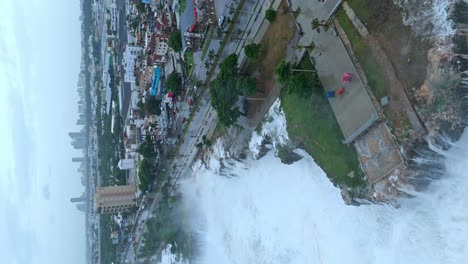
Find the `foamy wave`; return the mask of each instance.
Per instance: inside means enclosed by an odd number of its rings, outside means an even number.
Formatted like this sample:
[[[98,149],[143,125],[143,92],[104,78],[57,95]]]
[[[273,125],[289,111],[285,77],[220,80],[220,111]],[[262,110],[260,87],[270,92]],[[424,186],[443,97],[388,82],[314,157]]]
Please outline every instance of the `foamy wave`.
[[[436,37],[438,41],[443,41],[449,43],[451,38],[456,32],[454,23],[450,17],[451,15],[453,6],[459,0],[427,0],[423,1],[419,0],[394,0],[394,3],[402,9],[403,21],[404,24],[411,27],[418,35],[425,37]]]
[[[263,140],[266,136],[270,137],[275,148],[278,144],[282,145],[286,144],[289,139],[287,131],[287,127],[286,118],[284,112],[281,107],[280,99],[277,99],[273,104],[267,114],[262,124],[262,128],[259,134],[255,131],[249,143],[249,147],[255,158],[258,154]]]
[[[160,260],[159,264],[188,264],[190,263],[186,260],[185,260],[178,256],[171,253],[171,245],[167,245],[167,247],[162,251],[161,256],[161,262]]]

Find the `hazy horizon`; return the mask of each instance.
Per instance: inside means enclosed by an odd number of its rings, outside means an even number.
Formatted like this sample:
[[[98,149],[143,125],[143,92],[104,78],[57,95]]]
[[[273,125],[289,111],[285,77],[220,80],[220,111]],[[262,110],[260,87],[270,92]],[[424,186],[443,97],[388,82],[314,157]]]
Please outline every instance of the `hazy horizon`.
[[[71,157],[82,153],[72,149],[67,133],[79,129],[76,125],[78,96],[75,88],[80,68],[81,44],[80,1],[65,2],[56,0],[44,1],[24,1],[4,0],[0,5],[3,13],[0,19],[0,30],[2,37],[0,44],[0,90],[2,127],[0,134],[5,143],[2,149],[0,193],[0,221],[2,263],[14,264],[45,263],[85,263],[86,258],[85,249],[84,214],[80,212],[69,201],[70,197],[79,196],[84,191],[76,165],[71,162]]]

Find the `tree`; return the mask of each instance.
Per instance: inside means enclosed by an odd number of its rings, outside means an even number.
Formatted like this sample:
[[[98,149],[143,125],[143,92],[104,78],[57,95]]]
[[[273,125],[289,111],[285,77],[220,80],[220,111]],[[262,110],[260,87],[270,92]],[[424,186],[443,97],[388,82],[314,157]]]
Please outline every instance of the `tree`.
[[[326,22],[325,20],[319,21],[318,18],[314,18],[316,19],[312,20],[311,25],[312,23],[312,29],[318,31],[316,32],[320,33],[320,28],[318,27],[323,27],[324,30],[327,31],[329,26],[330,25],[326,24]]]
[[[302,97],[309,97],[312,91],[312,86],[304,72],[299,72],[301,73],[295,74],[290,76],[288,82],[288,92],[297,94]]]
[[[175,72],[173,72],[167,77],[166,82],[166,86],[167,90],[171,90],[173,93],[178,94],[180,93],[181,87],[181,77],[179,73]]]
[[[255,77],[243,77],[238,79],[236,85],[238,93],[244,96],[251,96],[255,94],[258,90],[257,87],[257,81]]]
[[[143,143],[141,143],[137,150],[137,152],[145,157],[146,159],[153,158],[156,156],[156,153],[154,149],[154,145],[148,135],[147,137]]]
[[[214,49],[210,49],[209,53],[208,54],[208,58],[209,60],[213,60],[215,57],[216,56],[215,53]]]
[[[238,58],[237,54],[233,53],[232,53],[224,59],[220,66],[220,70],[219,74],[222,80],[227,81],[228,79],[237,77],[238,73],[238,68],[237,66]]]
[[[143,100],[139,100],[137,103],[137,107],[141,110],[143,110],[144,109],[144,105],[142,101]]]
[[[291,74],[290,67],[290,63],[288,62],[287,64],[283,59],[278,65],[275,70],[274,72],[278,77],[279,82],[284,85],[287,84],[288,81]]]
[[[146,9],[146,5],[140,1],[137,1],[136,6],[136,7],[139,12],[140,13],[144,13]]]
[[[266,9],[265,15],[265,19],[266,19],[271,23],[275,20],[276,16],[276,11],[272,9],[268,9],[267,11]]]
[[[148,159],[143,159],[141,163],[140,162],[138,177],[140,181],[140,183],[139,187],[142,192],[145,193],[149,190],[150,185],[152,184],[156,177],[156,175],[153,171],[153,167],[151,163]]]
[[[182,50],[182,38],[180,30],[176,30],[178,31],[174,31],[170,34],[168,42],[168,46],[172,48],[175,52],[178,52]]]
[[[212,107],[217,111],[219,120],[222,125],[229,127],[236,123],[240,113],[239,109],[236,105],[238,97],[234,78],[230,78],[233,80],[228,80],[224,81],[220,78],[219,74],[216,79],[211,83],[210,95]]]
[[[146,100],[144,108],[146,113],[159,116],[161,113],[160,104],[161,106],[161,100],[159,100],[155,98],[150,98]]]
[[[261,47],[261,44],[257,44],[254,43],[244,46],[244,52],[247,57],[252,60],[256,60],[258,57],[259,52]]]

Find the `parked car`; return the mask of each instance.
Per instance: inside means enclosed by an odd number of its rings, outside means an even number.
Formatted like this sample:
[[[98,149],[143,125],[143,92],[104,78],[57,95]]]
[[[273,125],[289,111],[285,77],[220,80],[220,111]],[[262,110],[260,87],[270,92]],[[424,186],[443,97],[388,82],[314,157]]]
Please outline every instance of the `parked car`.
[[[220,16],[218,20],[218,23],[219,27],[223,27],[222,26],[224,22],[225,18],[224,16]]]

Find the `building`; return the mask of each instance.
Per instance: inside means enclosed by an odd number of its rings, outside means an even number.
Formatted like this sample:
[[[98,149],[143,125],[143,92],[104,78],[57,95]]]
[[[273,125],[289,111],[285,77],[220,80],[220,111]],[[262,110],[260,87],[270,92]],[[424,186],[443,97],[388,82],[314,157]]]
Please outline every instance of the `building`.
[[[169,50],[168,41],[168,35],[162,34],[153,34],[147,48],[148,52],[147,60],[147,64],[148,66],[152,65],[163,66],[167,61],[167,54]]]
[[[148,90],[151,86],[152,79],[154,70],[153,67],[147,66],[144,71],[140,74],[139,89],[142,92]]]
[[[98,212],[102,214],[111,213],[125,212],[129,211],[133,209],[137,206],[136,193],[136,187],[133,185],[126,185],[122,186],[101,187],[97,189],[95,197],[96,197],[96,204]]]
[[[85,160],[85,158],[83,157],[72,157],[72,162],[84,162]]]
[[[140,47],[133,46],[127,45],[125,51],[123,55],[123,63],[125,71],[124,77],[124,81],[127,82],[131,83],[135,83],[135,79],[136,80],[134,71],[135,69],[135,61],[142,50],[142,48]]]
[[[120,159],[118,163],[118,166],[120,170],[122,170],[133,169],[135,166],[135,160],[133,159]]]
[[[77,197],[73,198],[70,198],[70,202],[73,203],[82,203],[86,202],[86,198],[84,197]]]

